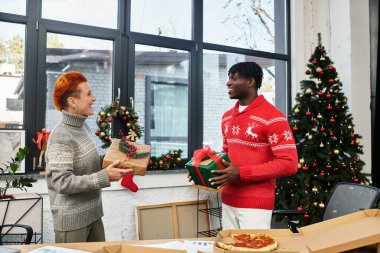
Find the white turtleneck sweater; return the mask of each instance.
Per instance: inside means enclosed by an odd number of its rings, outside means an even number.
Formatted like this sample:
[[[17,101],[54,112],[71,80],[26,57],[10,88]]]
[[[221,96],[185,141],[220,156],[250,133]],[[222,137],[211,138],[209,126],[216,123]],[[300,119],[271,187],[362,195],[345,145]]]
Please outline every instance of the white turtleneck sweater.
[[[90,136],[92,133],[85,121],[87,117],[82,116],[62,111],[63,115],[62,120],[51,133],[46,152],[46,177],[49,193],[51,209],[53,216],[54,226],[54,230],[59,231],[70,231],[85,227],[103,216],[103,212],[101,194],[101,188],[110,186],[110,182],[106,170],[101,169],[99,155],[95,145]]]

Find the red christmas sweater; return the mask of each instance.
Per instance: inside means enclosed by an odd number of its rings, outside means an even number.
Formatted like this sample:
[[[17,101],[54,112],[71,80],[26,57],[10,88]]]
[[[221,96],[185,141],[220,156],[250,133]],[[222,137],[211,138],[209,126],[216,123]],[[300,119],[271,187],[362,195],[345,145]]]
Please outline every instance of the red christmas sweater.
[[[261,94],[245,109],[239,113],[239,103],[237,102],[233,108],[228,111],[223,115],[222,122],[223,147],[222,152],[227,153],[231,161],[240,171],[240,179],[236,180],[225,185],[222,189],[222,202],[230,206],[241,208],[274,209],[276,178],[293,174],[297,172],[298,158],[293,135],[285,116],[265,99]]]

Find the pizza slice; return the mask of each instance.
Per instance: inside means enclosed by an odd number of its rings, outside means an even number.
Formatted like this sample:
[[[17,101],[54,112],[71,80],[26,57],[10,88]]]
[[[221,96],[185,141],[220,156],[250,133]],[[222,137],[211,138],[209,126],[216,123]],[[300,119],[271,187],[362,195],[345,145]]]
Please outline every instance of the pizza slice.
[[[267,251],[271,251],[276,249],[278,245],[277,241],[271,236],[263,233],[256,234],[233,234],[228,238],[223,238],[221,241],[217,242],[217,246],[223,249],[231,251],[245,251],[254,252]]]

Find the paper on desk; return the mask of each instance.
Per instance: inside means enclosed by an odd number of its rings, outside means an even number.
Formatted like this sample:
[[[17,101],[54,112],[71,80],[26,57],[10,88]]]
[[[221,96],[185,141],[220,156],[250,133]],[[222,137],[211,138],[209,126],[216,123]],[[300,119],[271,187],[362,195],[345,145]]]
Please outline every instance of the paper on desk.
[[[88,251],[84,251],[72,249],[62,247],[50,246],[46,246],[42,247],[28,252],[30,253],[92,253]]]
[[[186,240],[183,242],[179,241],[175,241],[166,243],[158,244],[148,244],[142,245],[144,244],[136,245],[137,246],[151,247],[158,248],[175,249],[179,250],[183,250],[187,252],[188,253],[197,253],[198,251],[199,250],[205,252],[212,252],[213,250],[213,241],[194,241]]]

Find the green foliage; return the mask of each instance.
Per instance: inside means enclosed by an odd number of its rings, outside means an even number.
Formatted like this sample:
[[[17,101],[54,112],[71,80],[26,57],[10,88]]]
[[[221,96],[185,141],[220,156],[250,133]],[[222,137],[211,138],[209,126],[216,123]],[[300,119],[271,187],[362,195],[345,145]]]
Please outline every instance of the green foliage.
[[[276,209],[294,209],[303,210],[306,214],[302,217],[301,225],[308,225],[319,221],[322,216],[326,202],[332,188],[339,182],[353,182],[369,185],[368,179],[361,172],[364,164],[359,155],[363,153],[360,143],[361,136],[354,131],[353,117],[349,112],[347,104],[347,98],[342,91],[342,85],[332,61],[328,57],[324,48],[321,44],[321,39],[319,33],[319,42],[307,64],[308,68],[305,73],[310,79],[301,81],[301,91],[296,96],[296,103],[289,118],[290,123],[296,142],[299,160],[297,174],[279,179],[276,194]]]
[[[161,170],[174,169],[178,166],[177,165],[181,163],[182,159],[181,160],[181,155],[183,151],[180,149],[176,150],[170,151],[169,152],[158,157],[154,156],[150,158],[147,170]]]
[[[32,183],[37,181],[36,179],[22,176],[17,176],[16,173],[17,169],[19,168],[21,163],[25,158],[29,152],[30,151],[28,147],[23,147],[25,148],[20,148],[16,154],[16,156],[9,161],[1,167],[0,166],[0,171],[3,176],[5,176],[6,174],[5,186],[1,186],[0,189],[0,199],[6,198],[6,193],[9,188],[18,188],[18,189],[27,191],[25,187],[32,187]]]

